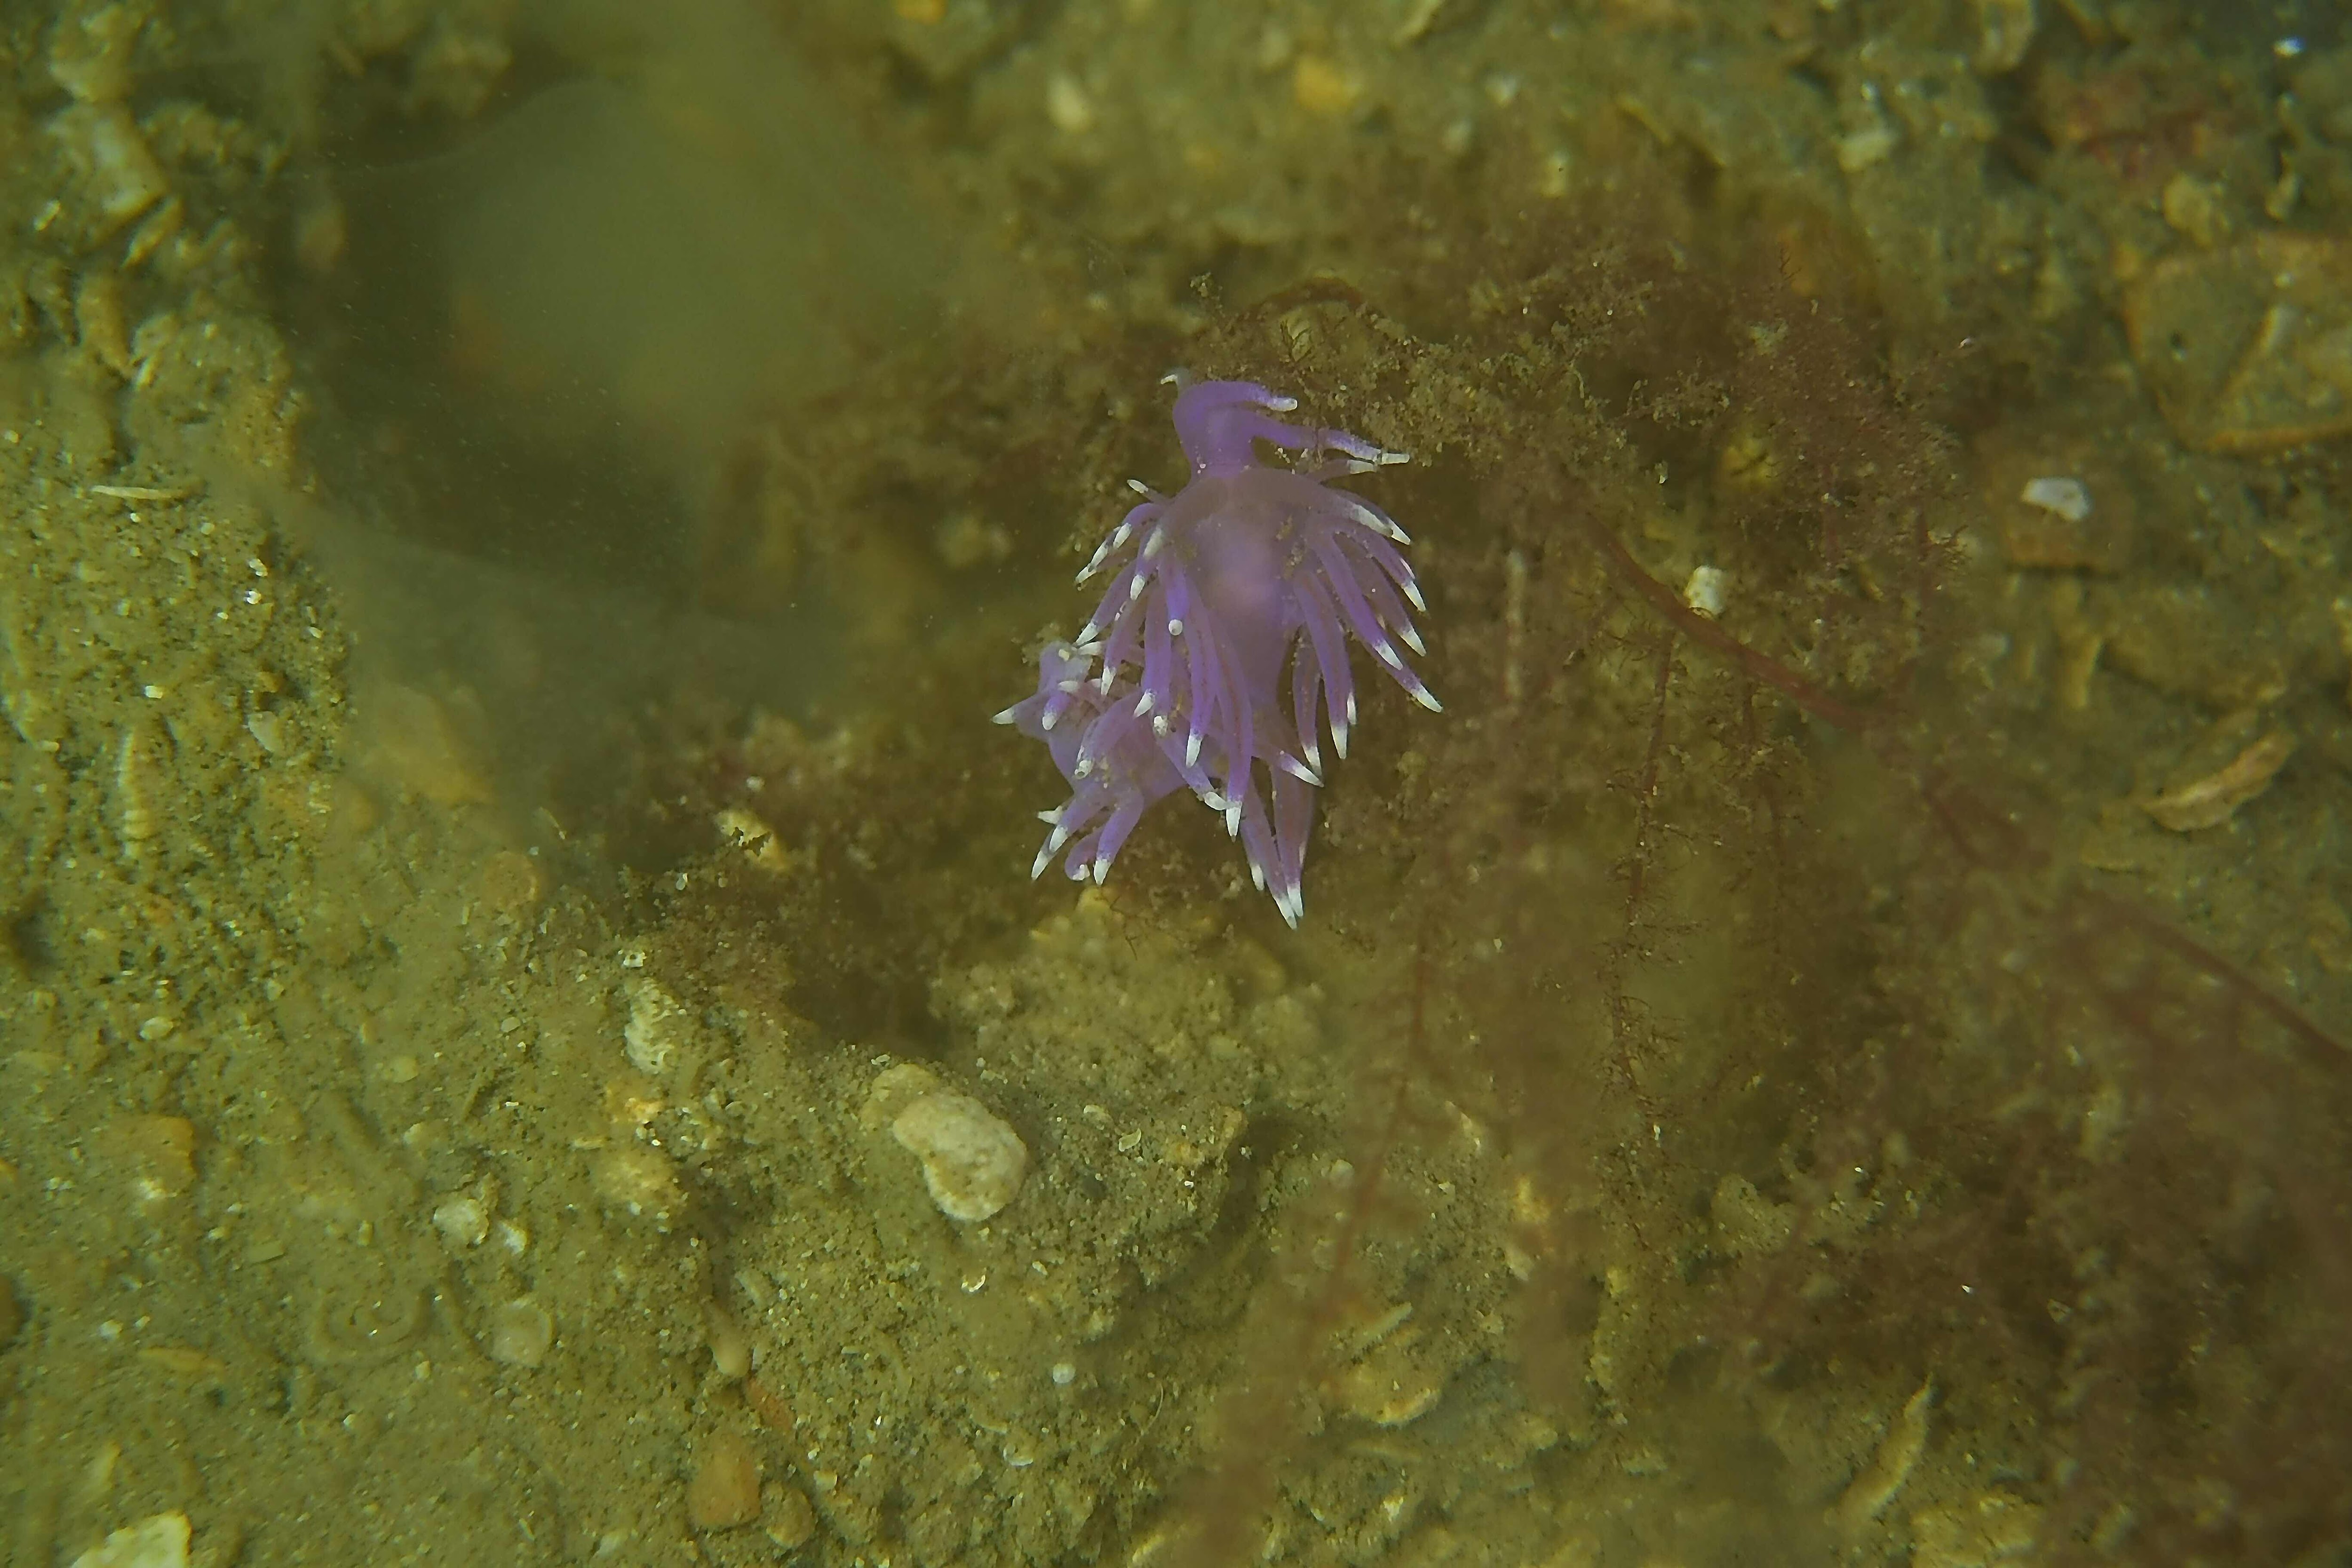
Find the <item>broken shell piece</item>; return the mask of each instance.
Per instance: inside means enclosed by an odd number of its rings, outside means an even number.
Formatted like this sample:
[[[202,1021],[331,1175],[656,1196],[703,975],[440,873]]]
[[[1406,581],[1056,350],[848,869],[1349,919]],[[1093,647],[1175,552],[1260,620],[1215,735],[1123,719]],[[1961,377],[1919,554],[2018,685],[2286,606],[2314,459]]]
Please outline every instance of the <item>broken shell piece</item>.
[[[923,1095],[898,1113],[890,1124],[893,1138],[919,1159],[927,1188],[938,1208],[950,1218],[969,1222],[986,1220],[1003,1209],[1018,1193],[1024,1178],[1028,1155],[1025,1145],[1011,1127],[980,1101],[961,1093],[944,1090]]]
[[[2292,734],[2279,730],[2242,749],[2233,760],[2211,773],[2168,790],[2145,803],[2145,809],[2163,827],[2183,833],[2221,825],[2228,820],[2239,806],[2263,793],[2297,747]]]

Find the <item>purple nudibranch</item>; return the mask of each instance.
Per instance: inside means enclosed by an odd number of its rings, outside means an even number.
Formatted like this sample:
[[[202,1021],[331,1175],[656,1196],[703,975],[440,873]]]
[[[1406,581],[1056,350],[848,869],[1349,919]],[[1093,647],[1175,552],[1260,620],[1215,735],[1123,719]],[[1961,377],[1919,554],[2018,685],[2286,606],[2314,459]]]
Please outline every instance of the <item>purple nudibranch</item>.
[[[1241,841],[1254,879],[1294,928],[1303,910],[1300,877],[1326,763],[1318,741],[1318,704],[1337,758],[1344,758],[1358,709],[1347,643],[1351,634],[1406,692],[1433,712],[1441,706],[1399,650],[1425,653],[1411,616],[1428,607],[1402,552],[1410,539],[1382,510],[1329,481],[1410,460],[1345,432],[1289,425],[1274,418],[1297,403],[1249,382],[1191,382],[1178,374],[1173,419],[1191,477],[1173,498],[1129,481],[1143,499],[1110,532],[1077,577],[1081,584],[1108,572],[1110,585],[1076,637],[1045,647],[1035,694],[994,716],[1046,744],[1073,793],[1067,804],[1039,815],[1051,829],[1030,873],[1036,878],[1066,844],[1066,874],[1099,883],[1149,806],[1182,787],[1222,816],[1228,833]],[[1257,441],[1296,455],[1294,467],[1262,462]]]

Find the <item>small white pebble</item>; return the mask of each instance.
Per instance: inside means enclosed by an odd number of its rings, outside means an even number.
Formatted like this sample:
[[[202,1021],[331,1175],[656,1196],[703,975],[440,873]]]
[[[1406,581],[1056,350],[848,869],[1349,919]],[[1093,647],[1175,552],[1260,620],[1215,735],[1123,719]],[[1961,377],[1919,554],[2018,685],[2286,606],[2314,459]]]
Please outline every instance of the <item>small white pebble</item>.
[[[1692,571],[1684,586],[1681,596],[1687,606],[1702,615],[1712,618],[1719,615],[1724,605],[1728,574],[1720,569],[1703,563]]]
[[[1053,1364],[1050,1370],[1051,1380],[1056,1387],[1067,1387],[1075,1382],[1077,1372],[1073,1363],[1062,1361]]]
[[[2053,513],[2070,522],[2081,522],[2092,513],[2093,504],[2086,487],[2076,478],[2062,476],[2042,476],[2028,480],[2018,498],[2024,503]]]

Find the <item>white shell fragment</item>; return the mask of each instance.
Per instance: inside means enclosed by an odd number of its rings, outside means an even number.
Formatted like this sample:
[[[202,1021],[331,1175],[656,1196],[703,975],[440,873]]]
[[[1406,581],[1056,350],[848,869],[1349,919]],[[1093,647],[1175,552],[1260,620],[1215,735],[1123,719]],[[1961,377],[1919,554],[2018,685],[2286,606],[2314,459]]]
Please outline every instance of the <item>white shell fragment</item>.
[[[968,1222],[985,1221],[1004,1208],[1017,1194],[1024,1178],[1028,1156],[1026,1146],[1012,1128],[976,1099],[950,1089],[925,1094],[898,1112],[889,1126],[894,1139],[919,1158],[929,1192],[940,1210],[952,1219]]]
[[[2042,476],[2031,479],[2024,485],[2019,498],[2023,503],[2052,513],[2069,522],[2078,523],[2088,518],[2094,508],[2088,489],[2079,479],[2063,476]]]

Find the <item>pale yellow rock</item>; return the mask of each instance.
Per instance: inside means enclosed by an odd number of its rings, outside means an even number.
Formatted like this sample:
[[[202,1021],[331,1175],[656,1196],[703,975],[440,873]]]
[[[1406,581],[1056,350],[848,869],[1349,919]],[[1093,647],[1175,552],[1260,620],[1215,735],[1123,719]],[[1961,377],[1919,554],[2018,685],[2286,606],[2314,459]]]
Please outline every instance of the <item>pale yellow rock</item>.
[[[992,1217],[1013,1201],[1025,1178],[1027,1148],[1012,1128],[980,1101],[963,1094],[944,1090],[924,1095],[898,1113],[890,1125],[894,1140],[918,1156],[930,1196],[942,1213],[959,1221],[976,1222]]]

